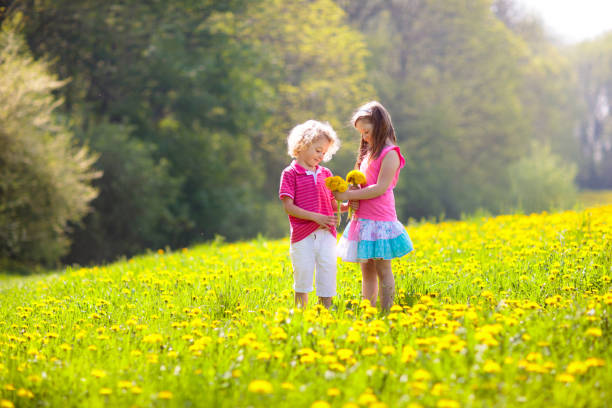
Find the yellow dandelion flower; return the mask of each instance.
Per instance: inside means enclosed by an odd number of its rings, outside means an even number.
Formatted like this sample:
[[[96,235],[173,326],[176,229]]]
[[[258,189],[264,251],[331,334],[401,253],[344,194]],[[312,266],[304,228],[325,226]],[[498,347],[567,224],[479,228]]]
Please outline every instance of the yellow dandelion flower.
[[[500,365],[496,362],[492,360],[486,360],[483,365],[483,371],[487,373],[497,373],[501,371],[501,369]]]
[[[601,337],[602,335],[602,330],[599,328],[589,328],[585,333],[585,335],[593,337]]]
[[[431,375],[428,371],[421,369],[419,369],[414,372],[412,376],[415,381],[428,381],[431,379]]]
[[[352,170],[347,174],[346,179],[347,183],[355,185],[359,185],[366,184],[367,180],[365,174],[358,170]]]
[[[578,374],[585,374],[588,369],[588,367],[586,363],[581,361],[574,361],[570,363],[569,363],[566,369],[566,372],[573,375]]]
[[[405,363],[411,362],[415,360],[417,356],[417,352],[409,345],[407,345],[403,347],[401,359],[402,362]]]
[[[122,380],[117,383],[118,388],[125,389],[131,388],[133,385],[131,381],[123,380]]]
[[[587,366],[588,367],[601,367],[605,366],[605,362],[603,359],[595,358],[590,358],[586,360],[585,363]]]
[[[138,386],[135,386],[131,388],[130,391],[132,394],[137,395],[142,393],[142,388]]]
[[[256,359],[262,361],[267,361],[271,358],[271,354],[269,352],[265,351],[262,351],[257,354]]]
[[[311,404],[311,408],[331,408],[331,406],[328,402],[320,400],[316,401]]]
[[[374,348],[366,348],[362,350],[361,354],[364,356],[370,356],[375,355],[377,354],[377,350]]]
[[[394,346],[390,346],[390,345],[388,346],[384,346],[381,351],[383,355],[392,355],[394,354],[396,350]]]
[[[339,349],[337,352],[338,358],[343,361],[350,359],[353,355],[353,351],[350,349]]]
[[[369,392],[365,392],[359,396],[358,400],[358,404],[368,406],[378,401],[376,396],[373,393]]]
[[[1,400],[0,401],[0,408],[14,408],[14,404],[11,401],[3,399]]]
[[[341,393],[340,389],[336,388],[331,388],[327,390],[327,395],[331,397],[335,397],[340,395]]]
[[[437,408],[460,408],[460,403],[454,400],[445,399],[442,399],[437,402]]]
[[[145,336],[142,341],[144,343],[154,344],[155,343],[159,343],[163,341],[163,338],[161,334],[152,334]]]
[[[568,383],[574,382],[575,380],[574,376],[570,374],[566,373],[561,373],[556,376],[555,380],[559,382]]]
[[[172,392],[168,391],[160,391],[157,396],[159,399],[168,400],[172,399],[173,397],[173,396]]]
[[[24,398],[28,398],[30,399],[34,398],[34,394],[29,390],[22,388],[21,388],[17,390],[17,396]]]
[[[342,408],[359,408],[359,405],[355,403],[349,402],[344,404],[343,404]]]
[[[432,395],[437,396],[445,395],[447,390],[447,388],[444,384],[440,383],[436,383],[432,388],[430,392],[431,392]]]
[[[281,388],[285,390],[295,390],[295,386],[292,384],[288,382],[284,382],[281,384]]]
[[[253,393],[260,394],[271,394],[273,391],[273,387],[271,383],[265,380],[255,380],[250,383],[248,387],[248,391]]]
[[[112,390],[109,388],[102,388],[99,390],[99,394],[102,395],[108,395],[112,394]]]
[[[103,370],[97,369],[95,369],[91,371],[91,375],[96,378],[102,378],[106,377],[107,373]]]

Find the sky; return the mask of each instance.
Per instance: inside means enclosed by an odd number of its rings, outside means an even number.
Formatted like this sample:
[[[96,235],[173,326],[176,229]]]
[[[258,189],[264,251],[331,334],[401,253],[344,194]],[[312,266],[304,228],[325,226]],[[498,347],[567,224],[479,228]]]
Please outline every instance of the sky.
[[[549,31],[564,42],[569,43],[574,43],[594,38],[603,33],[608,31],[612,31],[612,0],[518,0],[518,3],[523,5],[525,9],[541,16]]]

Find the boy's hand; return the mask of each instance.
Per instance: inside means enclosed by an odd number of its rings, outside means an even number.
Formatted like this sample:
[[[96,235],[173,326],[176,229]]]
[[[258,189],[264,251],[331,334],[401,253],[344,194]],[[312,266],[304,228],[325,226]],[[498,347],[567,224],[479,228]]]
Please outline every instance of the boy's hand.
[[[317,214],[314,218],[313,220],[323,228],[327,230],[331,230],[331,226],[334,226],[336,222],[336,217],[334,216],[328,216],[321,214]]]

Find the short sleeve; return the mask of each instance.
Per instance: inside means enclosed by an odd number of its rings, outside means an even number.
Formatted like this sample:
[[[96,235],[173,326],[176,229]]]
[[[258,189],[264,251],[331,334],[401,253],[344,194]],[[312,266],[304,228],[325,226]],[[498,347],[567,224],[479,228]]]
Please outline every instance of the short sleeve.
[[[289,170],[287,169],[282,172],[280,181],[279,194],[279,199],[283,200],[283,197],[288,197],[295,200],[295,183],[296,185],[295,175]]]

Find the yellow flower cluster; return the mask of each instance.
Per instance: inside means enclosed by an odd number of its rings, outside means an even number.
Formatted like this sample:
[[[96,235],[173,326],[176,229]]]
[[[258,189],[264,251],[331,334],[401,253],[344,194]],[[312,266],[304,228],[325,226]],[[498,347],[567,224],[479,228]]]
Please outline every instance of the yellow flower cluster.
[[[333,192],[343,192],[347,191],[348,187],[347,183],[342,177],[338,176],[334,176],[330,177],[325,178],[325,184],[328,189]]]
[[[342,177],[338,176],[333,176],[331,177],[327,177],[325,180],[326,187],[333,192],[344,192],[348,189],[348,185],[346,181]],[[340,200],[336,200],[337,210],[337,223],[336,221],[337,226],[340,225],[341,217],[341,206],[342,202]]]
[[[347,174],[346,179],[347,183],[353,185],[365,185],[367,181],[366,182],[366,177],[361,171],[357,170],[352,170]]]

